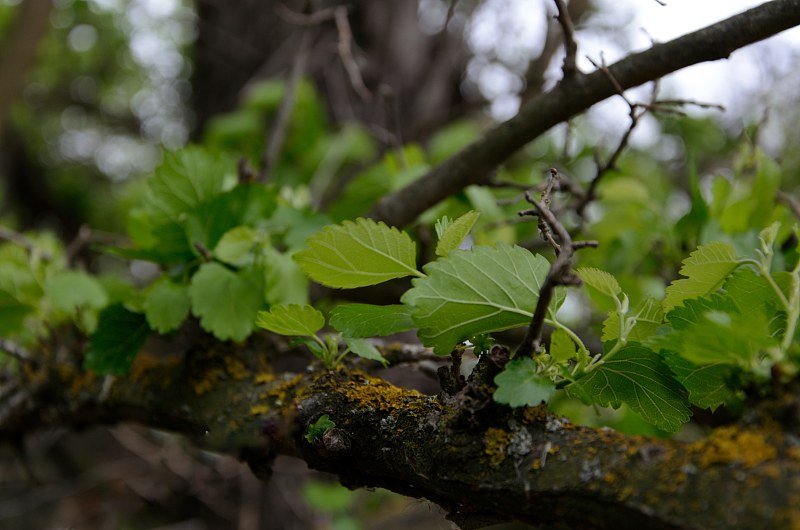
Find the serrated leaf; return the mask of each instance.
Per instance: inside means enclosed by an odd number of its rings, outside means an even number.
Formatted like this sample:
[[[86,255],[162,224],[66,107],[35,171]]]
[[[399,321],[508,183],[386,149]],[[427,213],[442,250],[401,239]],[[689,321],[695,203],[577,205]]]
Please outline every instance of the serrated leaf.
[[[382,365],[387,366],[388,362],[376,347],[366,339],[362,338],[344,337],[345,342],[353,353],[363,358],[380,362]]]
[[[136,355],[151,332],[144,315],[128,311],[120,305],[112,305],[101,311],[99,315],[97,329],[91,336],[84,361],[84,368],[105,375],[124,375],[128,373]]]
[[[685,278],[674,281],[666,290],[666,295],[663,305],[664,312],[668,313],[671,309],[681,304],[686,299],[697,298],[713,292],[720,288],[727,277],[734,271],[738,264],[735,250],[731,245],[721,242],[712,242],[697,248],[684,262],[680,272]]]
[[[745,267],[734,272],[728,279],[724,285],[724,289],[730,299],[736,303],[740,308],[750,308],[756,306],[762,306],[766,304],[775,310],[782,309],[779,298],[770,284],[763,276],[751,268]],[[777,272],[772,275],[773,279],[787,298],[791,288],[792,276],[790,272]]]
[[[404,305],[390,305],[382,306],[367,304],[346,304],[337,306],[331,313],[330,325],[345,336],[358,338],[365,337],[385,336],[413,329],[415,325],[411,316],[412,308]]]
[[[552,332],[550,339],[550,346],[548,350],[549,355],[556,361],[561,362],[569,361],[575,357],[576,353],[576,345],[567,333],[567,332],[561,329],[557,329]]]
[[[262,311],[258,312],[256,324],[260,327],[281,335],[294,336],[314,336],[325,324],[325,318],[321,312],[309,305],[290,304],[288,305],[280,305],[271,307],[269,311]]]
[[[145,207],[153,224],[159,224],[171,221],[179,221],[182,214],[190,212],[197,206],[221,193],[225,174],[233,167],[227,159],[213,154],[197,146],[190,146],[179,150],[165,153],[162,163],[156,168],[154,177],[148,181],[148,188]]]
[[[615,298],[622,292],[621,288],[615,277],[606,271],[590,267],[582,267],[575,270],[583,282],[587,285],[610,297]]]
[[[176,330],[188,316],[191,308],[191,302],[188,292],[188,288],[184,285],[178,284],[168,279],[163,279],[158,281],[150,288],[145,296],[143,307],[148,324],[151,328],[163,334]]]
[[[511,360],[502,372],[495,377],[494,381],[497,386],[493,396],[495,402],[508,405],[512,407],[533,406],[549,401],[556,389],[555,384],[552,380],[537,373],[534,361],[529,358]]]
[[[200,318],[202,327],[219,339],[240,341],[244,339],[253,331],[256,312],[263,307],[263,279],[260,272],[248,269],[235,272],[218,263],[204,263],[192,278],[189,289],[193,314]]]
[[[401,302],[413,307],[412,317],[419,330],[418,335],[425,346],[433,346],[436,354],[448,355],[454,345],[476,335],[503,330],[525,325],[530,321],[538,299],[539,291],[550,265],[544,257],[535,255],[520,247],[500,244],[495,247],[475,247],[468,251],[454,251],[447,257],[425,265],[426,278],[412,280],[414,287],[403,295]]]
[[[617,351],[613,357],[575,382],[566,387],[567,393],[575,397],[590,401],[602,406],[617,408],[624,402],[647,421],[666,431],[673,432],[689,419],[690,415],[682,387],[659,355],[636,343],[630,343]]]
[[[352,288],[378,284],[391,279],[413,275],[418,276],[422,275],[416,270],[415,254],[416,250],[414,244],[406,233],[369,219],[360,218],[355,221],[345,221],[341,224],[328,226],[307,240],[307,249],[295,254],[295,259],[307,275],[320,284],[337,288]]]
[[[735,394],[726,383],[734,369],[731,365],[718,364],[697,365],[675,354],[664,355],[664,360],[675,375],[677,379],[689,392],[689,402],[699,407],[714,410],[720,405],[730,400]]]
[[[446,256],[452,251],[458,248],[461,243],[471,230],[481,214],[473,210],[461,216],[454,221],[447,224],[439,238],[436,249],[437,256]]]

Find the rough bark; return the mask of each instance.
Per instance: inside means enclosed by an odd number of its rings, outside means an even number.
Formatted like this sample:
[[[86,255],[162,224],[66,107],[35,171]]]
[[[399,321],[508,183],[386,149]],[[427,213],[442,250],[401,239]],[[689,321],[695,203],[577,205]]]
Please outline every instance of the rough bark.
[[[349,487],[383,487],[412,497],[425,497],[445,507],[464,529],[508,518],[568,528],[662,529],[685,528],[793,528],[800,525],[800,447],[797,443],[800,401],[796,393],[787,391],[781,398],[755,406],[740,423],[718,428],[699,441],[687,442],[622,435],[611,430],[580,427],[547,413],[544,407],[512,410],[492,403],[487,383],[496,371],[492,355],[484,357],[464,390],[451,394],[427,395],[398,387],[358,369],[277,371],[287,361],[278,354],[278,343],[252,340],[246,345],[221,344],[208,339],[195,341],[190,350],[162,356],[142,351],[129,378],[98,379],[63,361],[24,371],[25,383],[0,398],[0,441],[15,441],[41,427],[65,426],[73,429],[92,424],[133,421],[184,434],[204,448],[244,459],[261,478],[269,478],[271,460],[279,454],[302,458],[310,467],[334,473]],[[325,413],[337,424],[311,443],[304,438],[308,426]]]
[[[493,171],[516,151],[554,126],[566,121],[601,101],[617,94],[618,88],[626,89],[638,86],[694,64],[726,58],[736,50],[800,24],[800,0],[774,0],[687,35],[629,56],[608,67],[606,71],[598,70],[588,74],[577,73],[562,80],[555,88],[531,101],[513,118],[497,126],[457,154],[436,166],[424,176],[413,183],[382,199],[371,212],[371,216],[394,226],[406,226],[425,210],[469,185],[486,183]],[[617,86],[608,77],[613,77]]]

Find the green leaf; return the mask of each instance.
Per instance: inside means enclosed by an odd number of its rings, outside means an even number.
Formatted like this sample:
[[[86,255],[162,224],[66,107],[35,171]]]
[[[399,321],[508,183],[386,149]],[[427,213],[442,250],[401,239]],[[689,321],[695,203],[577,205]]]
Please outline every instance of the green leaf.
[[[565,362],[574,358],[576,353],[576,345],[567,332],[561,329],[557,329],[552,332],[550,339],[550,346],[548,352],[551,357],[556,361],[561,362]]]
[[[314,336],[325,324],[325,318],[321,312],[309,305],[289,304],[291,305],[280,305],[271,307],[269,311],[259,311],[256,322],[258,326],[278,334],[290,336]]]
[[[415,325],[411,315],[412,308],[404,305],[390,305],[382,306],[366,304],[344,304],[336,307],[331,313],[330,325],[348,337],[364,337],[385,336],[413,329]]]
[[[265,270],[264,275],[266,300],[269,305],[292,304],[304,304],[308,302],[309,281],[298,265],[291,256],[268,247],[264,250],[265,260]]]
[[[56,308],[67,313],[71,313],[82,307],[87,308],[99,309],[106,305],[108,301],[107,295],[98,281],[87,273],[80,271],[62,271],[49,280],[45,288],[45,294],[51,301]]]
[[[674,281],[666,290],[666,297],[663,303],[663,307],[665,314],[673,308],[682,304],[685,299],[697,298],[713,292],[720,288],[725,280],[736,268],[738,264],[734,248],[730,244],[719,242],[712,242],[697,248],[684,262],[680,273],[687,278]]]
[[[189,314],[191,305],[187,287],[165,278],[156,282],[147,292],[143,305],[144,313],[150,328],[163,334],[176,330]]]
[[[267,194],[256,192],[252,186],[237,186],[236,188],[212,198],[197,206],[186,217],[185,223],[187,238],[193,243],[200,243],[208,249],[214,249],[224,234],[235,227],[264,220],[274,209],[274,201],[270,204],[271,196]]]
[[[732,366],[719,363],[715,364],[697,365],[692,363],[684,358],[674,354],[664,355],[665,362],[676,376],[677,380],[689,391],[689,402],[700,407],[715,410],[718,406],[727,402],[734,397],[734,393],[727,383],[734,369]]]
[[[781,226],[781,223],[776,221],[768,227],[763,229],[759,234],[759,239],[762,245],[762,251],[766,252],[772,249],[779,230]]]
[[[22,331],[26,317],[35,310],[29,305],[21,303],[18,299],[4,290],[0,289],[0,334],[13,334]]]
[[[493,396],[495,402],[508,405],[512,407],[533,406],[548,402],[555,391],[555,383],[548,378],[538,374],[533,360],[529,358],[511,360],[502,372],[495,377],[494,381],[497,386]]]
[[[254,328],[254,320],[256,313],[263,305],[263,279],[258,271],[247,269],[235,272],[218,263],[204,263],[192,278],[189,290],[192,306],[192,313],[201,319],[201,326],[219,339],[240,341],[246,338]]]
[[[628,335],[628,340],[644,343],[651,337],[654,336],[663,322],[664,317],[661,308],[661,304],[652,299],[647,299],[638,308],[636,314],[636,323]],[[619,339],[619,314],[615,311],[611,311],[603,324],[603,331],[601,339],[603,343]]]
[[[195,146],[190,146],[179,150],[165,153],[163,161],[156,170],[153,178],[149,180],[145,207],[153,223],[158,224],[170,221],[180,221],[181,214],[192,212],[197,206],[221,193],[225,174],[233,168],[227,159],[210,153],[202,148]]]
[[[610,297],[615,298],[623,291],[615,278],[607,272],[595,268],[587,267],[576,268],[576,272],[583,282],[589,286]]]
[[[740,308],[767,307],[775,311],[783,309],[779,298],[767,279],[750,267],[744,267],[734,272],[728,279],[724,285],[724,289],[729,298]],[[789,272],[777,272],[772,275],[774,280],[787,298],[791,288],[792,276]]]
[[[237,226],[224,233],[218,242],[213,252],[216,258],[225,263],[236,266],[244,266],[252,264],[254,258],[253,251],[258,239],[256,231],[249,227],[245,226]]]
[[[136,355],[151,332],[144,315],[128,311],[120,305],[112,305],[100,312],[96,331],[91,336],[84,361],[84,368],[105,375],[124,375],[128,373]]]
[[[413,275],[418,276],[422,275],[416,270],[415,247],[408,234],[369,219],[359,218],[354,222],[345,220],[342,224],[329,226],[307,240],[308,248],[296,254],[295,258],[305,273],[315,281],[323,285],[338,288],[352,288],[378,284],[391,279]]]
[[[344,339],[350,350],[357,355],[363,358],[380,362],[382,365],[387,366],[388,362],[376,347],[366,339],[362,338],[344,337]]]
[[[310,424],[306,430],[304,437],[310,444],[316,439],[321,439],[325,431],[335,427],[336,425],[327,414],[319,417],[314,423]]]
[[[681,387],[659,355],[636,343],[630,343],[617,351],[613,357],[581,378],[566,387],[567,393],[588,402],[593,402],[601,406],[610,406],[617,409],[624,402],[647,421],[666,431],[673,432],[689,419],[690,415]]]
[[[425,346],[432,346],[438,355],[449,354],[453,346],[476,335],[503,330],[525,325],[530,321],[538,299],[540,288],[549,269],[549,263],[543,256],[535,255],[520,247],[500,244],[496,247],[474,247],[469,251],[454,251],[447,257],[425,265],[427,277],[413,280],[414,287],[404,294],[401,301],[413,308],[412,316],[419,329],[419,336]]]
[[[453,222],[447,224],[439,238],[436,249],[437,256],[447,256],[451,251],[456,250],[464,239],[472,229],[478,218],[481,214],[473,210],[461,216]]]

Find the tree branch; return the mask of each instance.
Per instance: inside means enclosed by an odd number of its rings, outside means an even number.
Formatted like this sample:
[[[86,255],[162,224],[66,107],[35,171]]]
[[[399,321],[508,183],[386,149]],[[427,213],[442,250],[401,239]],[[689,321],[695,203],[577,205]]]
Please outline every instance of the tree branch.
[[[620,435],[610,430],[579,427],[546,413],[544,407],[511,410],[487,400],[478,402],[465,396],[429,396],[395,386],[356,370],[302,372],[297,374],[273,372],[263,345],[238,346],[211,342],[197,345],[189,357],[161,357],[141,352],[130,377],[115,379],[104,397],[103,381],[70,366],[50,366],[28,376],[37,381],[24,399],[0,400],[0,441],[14,441],[36,429],[134,421],[187,435],[200,447],[242,458],[265,478],[275,454],[300,456],[310,467],[334,473],[349,487],[382,487],[414,497],[425,497],[445,507],[464,528],[476,520],[511,518],[546,524],[559,522],[565,528],[786,528],[800,519],[800,509],[794,494],[800,486],[800,462],[794,442],[798,429],[795,413],[799,398],[788,394],[779,405],[765,405],[748,416],[750,423],[716,429],[706,439],[692,443]],[[337,426],[310,444],[304,437],[307,426],[326,413]]]
[[[436,166],[419,180],[383,198],[370,212],[370,216],[394,226],[405,226],[412,222],[420,213],[469,185],[485,183],[494,169],[516,151],[554,126],[586,110],[593,105],[617,93],[616,89],[601,70],[588,74],[576,74],[563,80],[552,90],[532,100],[513,118],[495,127],[456,155]],[[726,58],[734,51],[800,24],[800,0],[773,0],[725,20],[666,43],[656,45],[645,51],[631,55],[608,67],[610,73],[622,89],[638,86],[694,64]]]

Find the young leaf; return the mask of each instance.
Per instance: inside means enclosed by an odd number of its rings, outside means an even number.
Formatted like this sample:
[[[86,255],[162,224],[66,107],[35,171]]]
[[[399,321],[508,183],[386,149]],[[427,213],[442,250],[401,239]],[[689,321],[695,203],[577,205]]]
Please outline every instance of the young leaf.
[[[144,315],[128,311],[121,305],[112,305],[100,312],[96,331],[91,336],[84,361],[84,368],[105,375],[124,375],[128,373],[136,355],[151,332]]]
[[[258,312],[256,324],[260,327],[281,335],[294,336],[314,336],[325,324],[325,318],[321,312],[309,305],[289,304],[291,305],[280,305],[271,307],[269,311],[262,311]]]
[[[589,286],[610,297],[614,298],[622,292],[622,289],[614,276],[607,272],[595,268],[587,267],[576,268],[576,272],[583,282]]]
[[[305,304],[308,300],[309,281],[298,265],[291,256],[268,247],[264,250],[265,262],[265,270],[264,275],[266,300],[269,305],[292,304]]]
[[[636,323],[628,335],[628,340],[637,342],[644,343],[657,332],[663,321],[663,313],[661,308],[661,304],[651,299],[646,299],[638,308],[636,312]],[[604,343],[619,338],[619,314],[615,311],[611,311],[603,324],[603,331],[601,339]]]
[[[560,362],[565,362],[574,358],[576,353],[576,346],[574,342],[564,330],[560,329],[557,329],[552,332],[550,339],[550,346],[548,352],[553,359]]]
[[[729,365],[719,363],[715,364],[697,365],[675,354],[668,354],[663,357],[665,362],[675,375],[677,379],[689,392],[689,402],[701,408],[708,408],[713,411],[720,405],[730,400],[735,395],[726,382],[735,368]]]
[[[366,304],[347,304],[338,306],[331,312],[330,325],[347,337],[362,337],[385,336],[413,329],[415,325],[411,317],[411,308],[404,305],[392,305],[382,306]]]
[[[156,282],[147,293],[143,305],[145,316],[150,327],[163,334],[177,329],[189,314],[191,303],[188,292],[188,288],[184,285],[178,284],[167,279],[163,279]]]
[[[244,266],[252,264],[254,259],[253,250],[258,240],[256,232],[252,228],[240,225],[229,230],[223,234],[214,248],[213,253],[216,258],[225,263],[235,266]]]
[[[371,343],[367,339],[361,338],[345,337],[344,339],[350,350],[357,355],[363,358],[380,362],[382,365],[387,366],[388,362],[382,355],[378,349]]]
[[[452,251],[458,248],[461,243],[472,229],[480,214],[473,210],[461,216],[453,222],[447,224],[439,238],[436,249],[436,254],[443,257],[448,255]]]
[[[685,299],[697,298],[713,292],[720,288],[729,274],[735,270],[738,264],[735,251],[731,245],[721,242],[712,242],[697,248],[684,262],[680,272],[685,278],[674,281],[666,290],[666,295],[663,305],[664,312],[668,313],[671,309],[683,303]]]
[[[224,176],[232,167],[228,160],[212,154],[198,146],[190,146],[183,149],[166,153],[160,166],[156,169],[154,177],[148,182],[148,191],[145,207],[153,223],[157,224],[180,220],[181,214],[190,212],[201,203],[218,195],[222,190]]]
[[[192,278],[189,290],[193,314],[201,319],[201,326],[219,339],[241,341],[251,333],[254,327],[254,316],[263,305],[263,281],[257,271],[247,269],[235,272],[218,263],[204,263]]]
[[[378,284],[391,279],[412,275],[421,276],[416,267],[414,243],[406,233],[369,219],[360,218],[355,221],[345,221],[341,224],[328,226],[307,240],[308,248],[293,256],[306,274],[320,284],[337,288],[352,288]]]
[[[681,387],[659,355],[638,344],[630,343],[621,349],[610,359],[581,378],[566,387],[567,393],[582,400],[616,408],[624,402],[647,421],[666,431],[673,432],[689,419],[690,415]]]
[[[327,414],[321,416],[313,423],[309,425],[305,432],[304,437],[309,443],[313,443],[315,439],[321,439],[325,431],[335,427],[336,425],[329,417]]]
[[[474,247],[469,251],[454,251],[449,256],[425,265],[427,277],[413,280],[414,287],[404,294],[401,301],[413,308],[412,318],[419,329],[419,336],[425,346],[433,346],[436,354],[448,355],[454,345],[476,335],[526,325],[531,318],[537,302],[540,288],[549,268],[548,260],[519,247],[500,244],[496,247]]]
[[[495,402],[508,405],[512,407],[533,406],[549,401],[555,391],[555,383],[548,378],[538,374],[533,360],[527,357],[510,361],[502,372],[495,377],[494,381],[497,386],[493,396]]]

